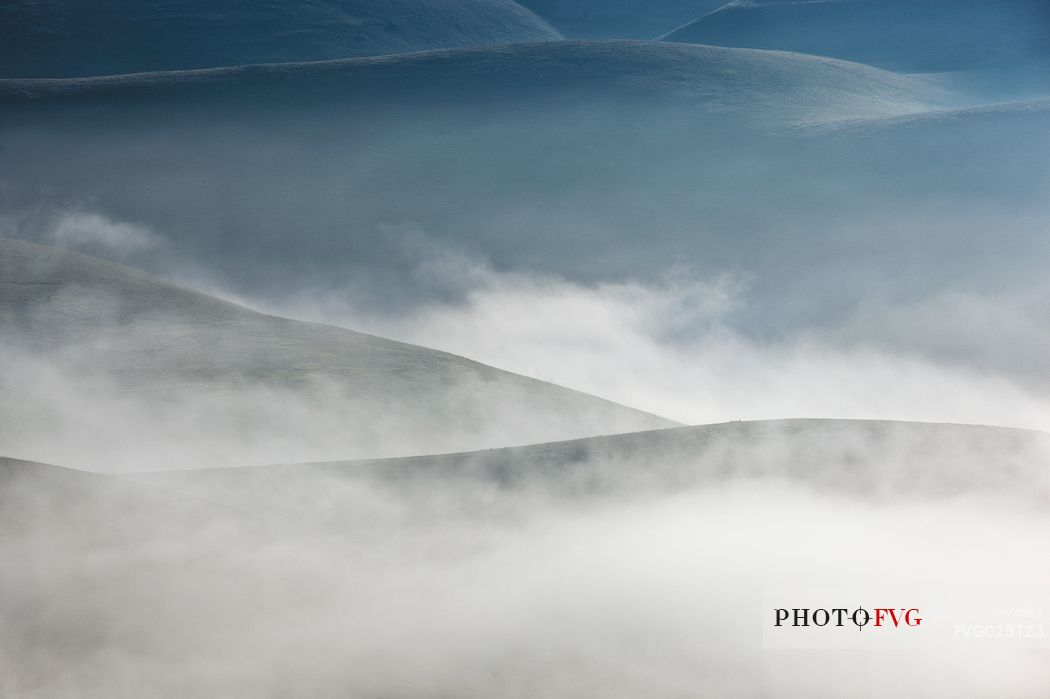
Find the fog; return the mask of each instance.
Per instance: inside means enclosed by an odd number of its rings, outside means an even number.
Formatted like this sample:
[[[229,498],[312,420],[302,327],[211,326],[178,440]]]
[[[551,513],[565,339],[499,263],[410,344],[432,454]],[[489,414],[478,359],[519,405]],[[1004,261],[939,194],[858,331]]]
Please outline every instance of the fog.
[[[40,503],[41,479],[25,471],[22,491],[6,483],[5,527],[20,534],[3,538],[3,692],[20,696],[161,696],[195,694],[234,696],[574,696],[595,690],[606,696],[814,696],[965,695],[1037,696],[1047,681],[1046,640],[958,639],[956,623],[1020,623],[995,617],[997,608],[1033,608],[1025,623],[1042,623],[1049,570],[1041,553],[1047,534],[1045,448],[1021,447],[1021,460],[1039,457],[1031,472],[956,492],[949,467],[932,478],[898,472],[888,492],[882,467],[871,470],[876,481],[847,493],[837,490],[847,464],[834,461],[834,437],[825,436],[814,454],[826,477],[806,485],[724,472],[716,481],[636,488],[632,469],[658,480],[664,461],[640,459],[618,469],[597,468],[600,486],[578,489],[571,476],[522,475],[524,482],[501,485],[472,470],[442,479],[419,467],[387,480],[382,473],[312,476],[290,469],[259,481],[231,479],[236,509],[222,510],[220,488],[202,504],[104,487],[66,503]],[[827,605],[921,607],[925,624],[917,629],[809,629],[807,651],[765,648],[775,606],[802,605],[801,599]],[[847,429],[840,437],[860,454],[848,466],[864,470],[863,458],[886,458],[886,432],[873,431],[866,439]],[[757,440],[735,445],[730,437],[710,466],[755,458]],[[764,462],[807,466],[772,440],[761,442]],[[893,458],[922,468],[931,452],[900,449],[890,430]],[[987,473],[988,462],[952,462],[961,469]],[[823,634],[835,634],[836,650],[818,650]],[[780,589],[799,590],[795,597],[766,599]]]
[[[982,232],[992,227],[1026,253],[1020,274],[1032,274],[1047,252],[1032,233],[1045,224],[1046,151],[1043,145],[1044,112],[991,118],[991,125],[962,115],[943,129],[922,126],[826,137],[799,130],[804,125],[910,114],[968,104],[973,100],[925,79],[799,56],[654,43],[568,43],[421,55],[354,64],[326,63],[285,71],[199,73],[185,80],[169,75],[34,85],[8,81],[3,97],[8,109],[0,128],[6,155],[0,177],[6,236],[45,241],[68,211],[87,210],[120,225],[148,228],[172,241],[177,262],[143,256],[150,269],[171,276],[190,262],[243,293],[281,300],[309,283],[353,283],[363,302],[395,308],[429,299],[430,290],[415,283],[394,231],[417,227],[440,241],[480,249],[501,271],[523,269],[591,282],[657,278],[681,260],[711,276],[728,268],[761,278],[770,308],[755,325],[798,310],[830,287],[848,301],[871,291],[873,279],[841,273],[842,265],[860,255],[870,258],[871,275],[896,269],[902,290],[969,271],[973,259],[985,260],[983,277],[999,274],[1005,264]],[[946,150],[929,134],[935,130],[966,147]],[[960,242],[973,256],[953,264]],[[981,191],[989,179],[1010,190]],[[800,289],[798,266],[811,269]],[[1011,122],[1011,138],[1003,138],[1003,121]]]
[[[170,384],[158,383],[137,388],[111,376],[112,366],[85,363],[70,367],[15,352],[0,354],[5,368],[0,379],[0,434],[6,455],[96,471],[119,472],[159,469],[383,457],[470,450],[668,426],[674,422],[577,395],[551,395],[496,378],[461,376],[435,386],[424,386],[415,391],[400,391],[391,375],[391,395],[372,395],[334,376],[309,377],[286,384],[263,381],[237,380],[225,383],[169,375]]]
[[[126,267],[51,247],[0,239],[0,276],[3,280],[0,347],[0,432],[7,455],[95,470],[129,470],[439,453],[667,427],[675,423],[654,415],[454,355],[339,328],[264,315]]]
[[[333,289],[374,310],[401,313],[445,291],[414,273],[419,256],[406,251],[404,231],[423,231],[432,241],[480,253],[497,271],[559,277],[577,284],[658,283],[669,269],[681,266],[705,280],[727,273],[748,278],[753,301],[738,322],[751,332],[772,333],[840,319],[858,304],[887,293],[903,305],[950,287],[982,294],[1002,291],[1002,285],[1037,284],[1050,254],[1046,246],[1048,167],[1045,102],[1026,110],[961,111],[907,121],[854,119],[871,112],[889,115],[966,100],[926,86],[887,86],[861,75],[848,89],[890,91],[886,99],[816,99],[808,66],[800,66],[793,85],[754,103],[696,80],[643,91],[628,104],[618,91],[590,99],[575,82],[543,89],[527,83],[512,95],[473,95],[474,80],[450,95],[423,93],[372,113],[355,103],[319,99],[314,77],[275,106],[250,93],[240,107],[194,95],[128,97],[12,103],[2,134],[6,157],[0,173],[1,235],[43,242],[66,241],[94,254],[69,216],[99,217],[102,227],[151,232],[169,244],[106,255],[201,287],[201,282],[269,303],[283,303],[289,296]],[[812,126],[844,118],[854,126],[837,130]],[[688,62],[671,66],[687,77],[697,68]],[[611,78],[599,72],[592,82],[598,91]],[[782,86],[787,78],[778,77],[758,86]],[[446,103],[465,92],[463,108]],[[119,113],[123,127],[113,128],[109,119]]]
[[[141,280],[76,257],[39,278],[74,279],[68,287],[50,286],[47,296],[31,296],[4,324],[0,435],[9,456],[101,471],[127,471],[401,456],[491,448],[687,424],[803,417],[903,420],[997,425],[1042,430],[1050,428],[1050,396],[1045,380],[1043,292],[1038,288],[994,296],[945,290],[906,306],[872,298],[835,323],[805,326],[769,336],[746,332],[739,319],[751,314],[753,278],[727,272],[710,279],[684,268],[669,270],[661,281],[584,284],[551,275],[498,271],[482,256],[435,242],[419,231],[401,231],[417,263],[410,274],[431,289],[433,301],[391,314],[357,304],[352,288],[304,292],[276,305],[212,288],[215,293],[277,315],[327,323],[469,357],[486,366],[338,330],[283,321],[162,285],[161,280]],[[118,235],[80,232],[78,242],[112,245]],[[576,394],[496,371],[490,366],[580,391]],[[374,352],[395,352],[396,360],[379,360]],[[590,399],[585,393],[647,414]]]
[[[1046,429],[1050,424],[1050,387],[1046,382],[1046,287],[1042,282],[992,294],[951,285],[901,301],[887,294],[874,294],[833,317],[810,323],[792,317],[779,332],[753,332],[750,319],[764,315],[761,279],[731,271],[711,277],[681,267],[669,269],[658,282],[577,283],[558,276],[496,271],[484,257],[416,237],[412,247],[426,249],[413,273],[448,299],[418,305],[409,312],[380,314],[359,304],[351,290],[308,291],[269,307],[274,311],[351,327],[476,358],[484,362],[637,407],[688,424],[804,416],[959,422]]]
[[[1045,434],[1002,429],[902,423],[902,418],[1046,427],[1046,401],[1039,384],[1023,380],[1032,363],[1010,341],[1040,328],[1038,295],[986,297],[943,291],[907,312],[868,302],[840,325],[769,340],[734,330],[732,317],[746,311],[752,278],[728,272],[709,278],[679,267],[657,282],[582,284],[552,275],[499,271],[479,253],[437,243],[420,230],[398,232],[436,300],[399,315],[363,310],[332,289],[291,296],[280,310],[243,297],[237,300],[299,318],[319,319],[432,345],[690,422],[810,415],[893,418],[896,422],[807,421],[674,429],[443,457],[149,473],[161,469],[420,454],[450,438],[448,416],[438,416],[429,431],[345,394],[324,378],[278,386],[258,378],[204,387],[174,372],[179,391],[129,390],[126,385],[168,365],[122,363],[150,339],[171,342],[211,300],[173,306],[164,287],[102,268],[126,297],[80,273],[71,288],[6,316],[2,436],[5,453],[126,476],[120,478],[8,461],[2,464],[0,608],[0,692],[16,696],[580,696],[886,696],[955,695],[1039,696],[1048,679],[1046,638],[989,638],[961,636],[959,628],[1045,625],[1050,445]],[[781,638],[773,625],[776,607],[918,607],[924,624],[914,629],[809,628]],[[66,245],[138,254],[143,239],[170,246],[153,231],[117,234],[95,218],[63,217]],[[511,401],[500,407],[516,429],[490,436],[497,445],[524,443],[542,416]],[[1001,345],[985,333],[950,357],[939,339],[987,319],[999,310]],[[32,331],[63,339],[60,352],[30,352]],[[95,308],[87,323],[59,322],[77,308]],[[444,385],[447,399],[477,390],[465,382]],[[355,425],[376,433],[370,445]]]
[[[1050,262],[1050,104],[1027,54],[1006,73],[973,71],[938,48],[936,74],[905,74],[822,56],[651,41],[571,41],[486,45],[514,29],[473,18],[475,35],[415,36],[403,19],[378,25],[388,43],[369,54],[448,45],[462,48],[309,63],[259,65],[258,53],[231,67],[68,79],[0,79],[0,626],[0,695],[23,697],[815,697],[1044,696],[1049,685],[1050,381],[1047,266]],[[589,9],[565,3],[486,3],[548,36],[641,35],[702,3],[672,2],[656,13],[631,0]],[[917,609],[922,625],[778,628],[777,608]],[[218,41],[216,60],[189,46],[144,68],[224,65],[223,52],[255,45]],[[292,32],[277,42],[303,58],[351,55],[345,47]],[[809,3],[803,12],[851,12],[862,3]],[[131,51],[97,58],[143,59],[132,35]]]

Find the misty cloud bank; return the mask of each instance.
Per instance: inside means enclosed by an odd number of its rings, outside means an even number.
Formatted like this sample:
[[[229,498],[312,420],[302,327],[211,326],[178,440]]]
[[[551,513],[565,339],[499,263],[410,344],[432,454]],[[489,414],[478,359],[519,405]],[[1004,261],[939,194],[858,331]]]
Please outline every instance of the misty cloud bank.
[[[359,307],[352,289],[311,290],[269,308],[273,311],[354,328],[459,354],[691,424],[743,419],[771,419],[802,415],[991,424],[1040,429],[1050,428],[1050,387],[1045,378],[1050,368],[1042,348],[1049,345],[1046,285],[1024,286],[995,294],[950,285],[914,299],[894,300],[890,294],[870,296],[838,317],[814,325],[789,320],[781,333],[753,333],[748,319],[760,313],[764,298],[753,290],[758,281],[751,275],[728,272],[711,277],[685,267],[668,269],[662,280],[583,284],[559,276],[497,270],[481,255],[435,242],[417,233],[408,246],[417,263],[412,275],[439,299],[394,315]]]
[[[1041,0],[735,2],[720,10],[708,0],[326,0],[308,3],[113,2],[96,8],[64,0],[16,0],[0,7],[0,417],[0,695],[36,699],[179,697],[527,698],[744,697],[1045,697],[1050,681],[1050,284],[1050,128],[1048,16]],[[920,627],[773,629],[777,607],[918,608]],[[1023,638],[959,632],[1019,624],[1033,631]],[[639,37],[663,41],[562,41],[565,37]]]
[[[4,297],[0,312],[0,385],[0,433],[7,455],[97,470],[130,470],[435,453],[666,427],[674,423],[654,415],[446,353],[333,327],[264,315],[123,266],[53,248],[0,239],[0,278]]]
[[[354,287],[302,293],[277,306],[224,294],[281,315],[329,323],[477,359],[487,367],[331,328],[280,321],[145,277],[141,280],[80,257],[39,277],[69,280],[40,297],[33,290],[8,318],[4,335],[0,432],[7,455],[104,471],[332,460],[458,451],[668,426],[653,414],[687,424],[808,416],[986,424],[1038,429],[1050,427],[1050,394],[1043,378],[1044,294],[1013,292],[996,296],[944,291],[909,306],[871,300],[838,322],[765,337],[745,331],[740,321],[755,303],[750,277],[727,273],[710,279],[685,268],[670,270],[661,282],[578,283],[551,275],[498,271],[482,257],[409,231],[402,243],[415,263],[412,275],[436,300],[393,315],[355,304]],[[506,375],[492,366],[652,413],[647,415]],[[401,359],[379,361],[373,351],[398,352]]]
[[[996,621],[991,608],[967,609],[974,617],[956,618],[944,600],[957,594],[1009,607],[1027,604],[1050,580],[1042,544],[1048,536],[1046,442],[1022,435],[973,440],[1029,465],[990,489],[979,480],[960,490],[948,462],[984,479],[992,462],[952,438],[941,442],[889,426],[868,430],[829,428],[806,437],[811,461],[799,461],[791,439],[717,439],[680,472],[722,471],[717,478],[683,485],[657,441],[612,469],[607,458],[585,450],[570,465],[535,471],[523,460],[520,482],[493,479],[485,470],[421,464],[392,470],[341,465],[323,471],[292,466],[257,478],[239,468],[217,479],[185,473],[159,490],[97,476],[92,488],[78,483],[74,498],[46,500],[70,474],[7,466],[3,514],[9,536],[3,538],[0,609],[4,619],[3,692],[28,697],[185,695],[260,696],[573,696],[597,690],[604,696],[762,695],[821,696],[902,694],[1036,696],[1049,678],[1044,646],[1031,642],[963,641],[951,636],[955,623]],[[829,586],[856,603],[921,605],[927,621],[918,650],[764,651],[762,633],[773,617],[763,598],[772,585],[817,591]],[[756,458],[769,465],[823,471],[811,485],[723,470],[725,463],[753,464]],[[867,472],[875,479],[860,487],[848,474],[866,471],[865,458],[912,465],[892,476],[877,462]],[[922,471],[941,443],[946,462],[928,475]],[[638,489],[632,471],[653,484],[668,476],[665,484]],[[202,500],[173,494],[197,488]],[[571,475],[592,468],[597,481]]]

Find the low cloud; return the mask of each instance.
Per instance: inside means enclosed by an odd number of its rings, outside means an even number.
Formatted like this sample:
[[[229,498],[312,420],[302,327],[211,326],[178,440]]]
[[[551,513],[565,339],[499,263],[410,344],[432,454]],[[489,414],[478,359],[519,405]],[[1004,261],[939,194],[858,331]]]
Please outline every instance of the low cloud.
[[[804,435],[747,433],[700,450],[687,443],[671,457],[657,447],[665,433],[634,435],[635,447],[599,456],[582,444],[559,458],[556,445],[538,445],[536,461],[449,474],[449,457],[392,470],[352,464],[316,480],[306,465],[257,481],[238,470],[227,488],[137,476],[138,483],[37,467],[0,465],[0,559],[0,694],[29,697],[225,696],[545,697],[732,696],[841,697],[862,688],[873,696],[1038,695],[1050,680],[1044,645],[1023,641],[968,642],[946,635],[958,623],[1002,624],[993,609],[1047,604],[1013,588],[1049,588],[1046,450],[1014,450],[1032,435],[972,433],[973,442],[894,426]],[[769,339],[750,337],[733,325],[749,303],[747,275],[700,276],[681,268],[654,284],[628,281],[587,285],[552,276],[496,269],[481,257],[422,240],[414,250],[431,261],[417,271],[446,296],[399,315],[361,311],[341,291],[304,295],[279,310],[441,348],[691,422],[786,416],[881,417],[1047,427],[1048,402],[1038,388],[1020,382],[1005,359],[986,372],[965,361],[939,362],[930,323],[968,321],[1003,305],[1002,299],[957,297],[961,315],[932,313],[879,343],[847,324]],[[160,399],[77,368],[88,347],[64,346],[65,368],[31,353],[5,349],[0,400],[0,436],[8,453],[119,472],[211,464],[351,457],[361,429],[381,429],[398,416],[319,385],[297,394],[245,378],[244,384]],[[882,650],[770,651],[762,634],[773,621],[768,589],[789,585],[815,600],[830,580],[843,604],[921,607],[926,645],[891,655]],[[374,444],[409,449],[436,436],[397,427]],[[506,444],[543,416],[508,407]],[[102,353],[134,346],[134,327],[103,335]],[[139,330],[170,342],[180,333],[158,321]],[[993,602],[957,611],[944,600],[961,596]]]
[[[60,212],[45,236],[45,241],[56,246],[99,256],[125,260],[139,254],[151,251],[162,245],[162,238],[148,227],[114,220],[102,214],[92,211],[83,210]]]
[[[1004,500],[989,496],[905,498],[900,502],[822,494],[772,479],[726,479],[669,493],[633,493],[629,480],[613,485],[615,497],[587,497],[554,490],[541,500],[486,481],[430,479],[414,490],[401,479],[382,489],[351,472],[316,484],[299,472],[257,485],[234,482],[238,508],[225,508],[219,491],[203,503],[168,494],[78,483],[79,498],[62,500],[62,474],[8,481],[0,553],[8,564],[0,570],[0,693],[28,697],[226,696],[573,697],[594,692],[606,697],[760,696],[837,697],[863,689],[872,696],[993,694],[1004,697],[1034,697],[1050,679],[1050,667],[1037,640],[959,641],[943,635],[963,621],[1005,623],[982,603],[964,608],[970,617],[958,619],[944,601],[961,594],[1009,608],[1030,602],[1014,586],[1047,590],[1050,569],[1040,552],[1050,531],[1046,513],[1023,502],[1023,482]],[[927,644],[911,651],[769,651],[762,636],[774,621],[764,596],[770,588],[788,586],[811,593],[830,585],[852,605],[920,606],[926,626],[906,631]],[[645,459],[623,464],[623,473],[659,471],[665,464]],[[838,479],[858,462],[821,462]],[[310,520],[286,516],[297,502]],[[847,629],[854,637],[879,631]]]
[[[353,294],[334,290],[304,293],[289,302],[266,307],[276,312],[341,325],[466,356],[501,368],[547,380],[690,424],[731,420],[800,417],[872,418],[993,424],[1050,430],[1050,387],[1029,378],[1044,334],[1042,295],[1030,289],[996,295],[939,291],[916,303],[867,299],[845,316],[821,327],[793,327],[776,337],[759,337],[739,329],[738,318],[760,302],[749,295],[749,274],[729,272],[714,277],[698,275],[685,268],[670,271],[659,283],[619,282],[585,284],[550,275],[497,270],[482,257],[429,242],[419,270],[456,291],[452,298],[420,304],[406,311],[384,314],[355,305]]]

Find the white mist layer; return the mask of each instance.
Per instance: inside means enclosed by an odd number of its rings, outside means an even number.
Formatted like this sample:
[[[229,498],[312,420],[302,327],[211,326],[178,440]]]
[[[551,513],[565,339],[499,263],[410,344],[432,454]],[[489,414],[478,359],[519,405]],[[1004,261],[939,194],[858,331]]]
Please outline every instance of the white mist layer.
[[[356,308],[351,291],[305,292],[296,300],[277,305],[280,312],[355,328],[459,354],[691,424],[806,416],[989,424],[1050,430],[1050,387],[1039,372],[1050,367],[1037,349],[1050,340],[1045,329],[1045,289],[1024,287],[994,294],[944,287],[909,303],[870,295],[843,317],[812,328],[788,323],[789,331],[765,340],[734,329],[737,319],[754,310],[747,276],[729,273],[711,278],[673,269],[662,283],[619,282],[588,285],[549,275],[495,271],[483,258],[430,243],[415,274],[455,300],[426,303],[400,314],[382,314]]]
[[[1047,649],[1019,642],[952,642],[913,651],[765,651],[761,635],[774,621],[762,598],[769,586],[835,587],[866,605],[910,605],[921,598],[928,629],[955,622],[938,617],[937,590],[946,597],[972,592],[1014,607],[1017,586],[1047,589],[1050,565],[1040,553],[1050,529],[1047,513],[1013,498],[904,499],[901,503],[823,495],[766,480],[690,489],[679,494],[606,498],[565,505],[517,499],[512,492],[484,495],[482,513],[456,504],[486,491],[436,489],[436,510],[420,512],[398,490],[359,490],[360,501],[319,501],[314,508],[353,507],[360,526],[315,530],[254,511],[247,518],[209,509],[174,527],[158,524],[157,511],[86,512],[96,527],[71,527],[75,515],[43,508],[28,537],[0,539],[5,565],[0,573],[0,615],[5,620],[0,691],[26,697],[181,695],[261,696],[570,697],[593,693],[608,697],[756,696],[811,697],[866,696],[1036,696],[1050,679]],[[869,601],[871,590],[895,590],[893,599]]]

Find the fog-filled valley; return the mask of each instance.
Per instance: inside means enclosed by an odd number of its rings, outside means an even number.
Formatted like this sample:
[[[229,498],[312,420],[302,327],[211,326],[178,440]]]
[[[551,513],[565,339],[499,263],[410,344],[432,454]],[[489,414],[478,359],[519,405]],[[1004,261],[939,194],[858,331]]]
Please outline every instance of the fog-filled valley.
[[[0,8],[0,625],[0,697],[1044,697],[1050,678],[1046,625],[1050,523],[1050,82],[1050,13],[1032,0],[605,1],[403,0],[85,2],[16,0]],[[794,625],[788,612],[800,608],[870,609],[915,610],[922,623]]]
[[[1043,641],[965,641],[953,636],[953,624],[994,622],[997,608],[1041,604],[1049,573],[1039,552],[1047,534],[1046,435],[930,425],[813,423],[798,425],[735,425],[695,432],[654,433],[534,449],[398,462],[149,474],[136,483],[22,462],[5,464],[4,609],[4,690],[19,696],[53,696],[97,689],[107,694],[477,696],[570,696],[596,690],[607,696],[764,695],[836,696],[847,683],[863,682],[865,696],[958,694],[1036,696],[1048,678]],[[855,607],[891,593],[925,609],[924,636],[900,638],[885,629],[840,628],[832,640],[845,650],[762,650],[760,610],[771,581],[788,589],[833,588],[824,598]],[[894,657],[892,672],[876,660]]]

